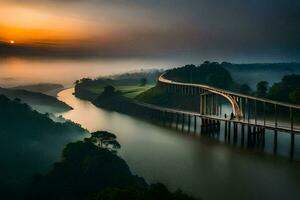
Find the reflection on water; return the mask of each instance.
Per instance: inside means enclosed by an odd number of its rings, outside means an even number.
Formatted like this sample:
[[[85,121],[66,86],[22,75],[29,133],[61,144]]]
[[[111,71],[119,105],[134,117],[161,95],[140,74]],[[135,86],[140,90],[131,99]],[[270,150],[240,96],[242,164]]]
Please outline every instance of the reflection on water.
[[[207,200],[214,199],[299,199],[300,193],[300,167],[299,163],[291,163],[284,159],[253,153],[220,143],[204,137],[198,137],[191,134],[186,134],[151,124],[141,120],[125,115],[114,112],[110,112],[97,108],[90,103],[76,98],[72,95],[73,89],[69,89],[59,93],[59,99],[65,102],[75,109],[63,114],[64,117],[80,124],[85,128],[91,131],[100,130],[107,130],[117,134],[118,139],[122,146],[120,154],[127,162],[134,172],[144,177],[150,182],[163,182],[172,189],[180,188],[195,195]]]

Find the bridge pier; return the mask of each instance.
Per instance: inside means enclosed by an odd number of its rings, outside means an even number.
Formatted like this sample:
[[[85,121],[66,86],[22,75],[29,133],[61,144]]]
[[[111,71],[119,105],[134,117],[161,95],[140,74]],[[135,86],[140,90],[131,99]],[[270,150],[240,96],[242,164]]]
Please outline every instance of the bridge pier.
[[[184,130],[185,125],[184,127],[185,120],[185,116],[186,115],[182,114],[182,131],[184,131]]]
[[[252,139],[251,126],[248,125],[247,138],[247,146],[250,147],[252,142],[252,141],[251,137]]]
[[[274,135],[273,150],[274,154],[278,153],[277,152],[277,148],[278,138],[278,131],[276,130],[274,131]]]
[[[205,123],[205,119],[203,118],[201,118],[201,127],[200,132],[201,136],[203,134],[205,134],[205,129],[204,131]]]
[[[291,137],[290,152],[290,158],[293,159],[294,155],[295,139],[295,134],[293,130],[294,123],[293,122],[293,110],[290,106],[290,123],[291,123],[290,127],[291,131],[290,133]]]
[[[289,132],[290,134],[290,157],[293,158],[295,151],[295,140],[297,139],[296,135],[300,132],[297,126],[294,130],[293,123],[293,109],[300,109],[300,106],[263,99],[240,94],[227,91],[208,86],[185,83],[181,83],[171,80],[167,80],[162,76],[161,76],[157,85],[168,92],[191,96],[197,96],[200,100],[200,111],[199,120],[197,123],[197,114],[179,111],[172,112],[168,109],[153,108],[144,110],[148,117],[153,118],[162,122],[173,127],[176,119],[176,129],[188,130],[188,132],[191,132],[194,125],[194,131],[196,134],[198,127],[198,122],[201,127],[200,133],[212,135],[220,126],[220,122],[217,116],[222,116],[222,104],[220,104],[221,96],[228,100],[231,104],[234,115],[242,121],[233,120],[229,121],[225,120],[225,129],[224,140],[229,143],[231,142],[231,128],[233,131],[233,143],[235,144],[239,143],[239,136],[241,146],[246,145],[259,148],[265,148],[266,127],[274,131],[274,137],[273,150],[275,154],[277,153],[278,139],[278,131]],[[278,125],[279,118],[281,107],[290,108],[290,115],[291,123],[289,127],[282,124]],[[274,108],[274,114],[273,123],[269,123],[269,118],[266,119],[266,115],[267,111],[273,111]],[[182,115],[182,127],[180,127],[181,119],[181,113]]]
[[[236,122],[233,122],[233,143],[236,144],[237,143],[237,139],[238,133],[237,134],[238,130],[238,127]]]
[[[293,133],[291,133],[291,137],[290,152],[290,158],[293,159],[294,155],[295,140],[295,134]]]
[[[179,113],[176,113],[176,129],[178,129],[179,117]]]
[[[262,149],[264,149],[265,145],[265,136],[266,132],[265,134],[265,128],[262,128]]]
[[[197,129],[197,117],[198,116],[194,115],[194,133],[196,133]]]
[[[188,115],[188,132],[190,132],[191,124],[191,115]]]
[[[229,122],[225,121],[225,127],[224,140],[225,142],[227,139],[227,133],[228,129],[227,131],[228,123]]]
[[[241,126],[241,146],[244,146],[244,142],[245,132],[245,128],[243,123]]]
[[[230,143],[231,137],[231,123],[232,122],[228,121],[228,136],[227,140],[228,138],[228,143]]]
[[[256,126],[253,126],[252,136],[253,138],[252,137],[253,141],[252,139],[253,144],[251,145],[255,145],[256,144],[256,140],[257,136],[255,135],[257,135]]]

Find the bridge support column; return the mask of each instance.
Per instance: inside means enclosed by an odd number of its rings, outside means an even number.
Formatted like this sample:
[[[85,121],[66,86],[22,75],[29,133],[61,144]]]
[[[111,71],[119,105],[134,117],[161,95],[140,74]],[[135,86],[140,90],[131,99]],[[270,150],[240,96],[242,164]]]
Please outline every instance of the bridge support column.
[[[190,132],[191,120],[191,115],[188,115],[188,132]]]
[[[202,95],[200,95],[200,114],[203,115],[204,115],[204,96]]]
[[[245,133],[245,129],[244,124],[241,124],[241,146],[244,146],[244,141]]]
[[[194,133],[196,133],[197,123],[197,116],[195,114],[194,119]]]
[[[228,121],[228,141],[230,144],[231,136],[231,123],[232,122]]]
[[[233,122],[233,143],[236,144],[237,143],[237,139],[238,133],[237,134],[238,128],[238,127],[237,123]]]
[[[254,102],[255,100],[255,125],[257,125],[257,100],[255,98]],[[255,126],[255,128],[256,128],[256,127]]]
[[[265,145],[265,136],[266,132],[265,134],[265,128],[262,128],[262,149],[264,149]]]
[[[179,115],[180,114],[176,113],[176,129],[178,129],[179,117]]]
[[[274,140],[273,144],[274,142],[273,147],[273,151],[276,155],[277,151],[277,145],[278,137],[278,133],[277,128],[274,132]]]
[[[224,139],[226,142],[227,138],[227,131],[228,123],[229,122],[225,121],[225,128]]]
[[[183,113],[182,115],[182,131],[184,131],[185,119],[185,115]]]
[[[248,125],[247,138],[247,146],[250,147],[252,142],[251,136],[252,136],[251,130],[251,126]]]
[[[246,111],[247,103],[245,98],[243,98],[243,121],[245,121],[246,117]]]
[[[277,122],[277,106],[278,105],[274,104],[274,109],[275,115],[274,113],[275,117],[275,125],[274,138],[274,142],[273,151],[276,155],[277,151],[278,137]]]
[[[253,145],[256,145],[256,141],[257,137],[256,134],[257,136],[257,132],[256,128],[258,127],[254,126],[253,127],[252,135],[253,137]]]
[[[291,133],[291,137],[290,152],[290,158],[293,159],[294,155],[295,138],[295,134],[293,130],[293,110],[290,106],[290,119],[291,127],[291,131],[290,135]]]
[[[266,102],[264,102],[263,105],[263,118],[264,122],[263,123],[265,128],[266,124]]]
[[[261,144],[261,128],[257,127],[256,130],[257,143],[257,147],[259,147]]]
[[[247,113],[247,117],[248,125],[250,122],[250,114],[251,116],[250,109],[250,102],[248,101],[250,101],[247,97],[246,100],[248,105],[247,108],[248,106]]]

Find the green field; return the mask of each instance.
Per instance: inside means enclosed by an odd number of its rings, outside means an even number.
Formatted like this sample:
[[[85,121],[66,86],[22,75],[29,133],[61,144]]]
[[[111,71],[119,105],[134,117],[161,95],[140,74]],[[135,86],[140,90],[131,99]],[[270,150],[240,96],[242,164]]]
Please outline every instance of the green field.
[[[155,86],[156,85],[149,84],[144,86],[136,85],[114,85],[116,91],[120,92],[126,97],[130,98],[134,98],[138,95],[147,90]],[[87,90],[91,92],[96,95],[100,95],[104,90],[105,85],[92,85],[94,86],[85,87],[85,90]]]

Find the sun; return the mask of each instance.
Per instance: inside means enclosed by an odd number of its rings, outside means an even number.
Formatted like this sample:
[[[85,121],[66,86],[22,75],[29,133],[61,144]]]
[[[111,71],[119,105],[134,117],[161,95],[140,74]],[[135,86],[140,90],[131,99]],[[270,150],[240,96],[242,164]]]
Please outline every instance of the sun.
[[[10,44],[14,44],[16,42],[14,40],[10,40],[9,42]]]

